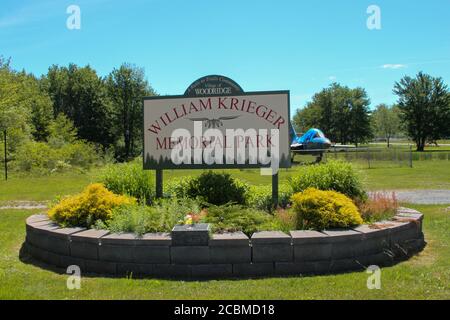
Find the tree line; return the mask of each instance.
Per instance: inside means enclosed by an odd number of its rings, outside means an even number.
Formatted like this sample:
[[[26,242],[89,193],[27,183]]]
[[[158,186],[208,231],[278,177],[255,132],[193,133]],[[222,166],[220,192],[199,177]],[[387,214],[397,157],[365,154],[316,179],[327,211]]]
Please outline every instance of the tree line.
[[[369,109],[370,101],[366,92],[363,88],[351,88],[335,83],[315,94],[303,109],[298,110],[293,118],[293,125],[299,131],[304,132],[313,126],[322,129],[331,140],[343,144],[351,143],[356,145],[369,141],[375,137],[381,137],[386,140],[388,147],[392,137],[402,134],[411,138],[415,143],[418,151],[423,151],[427,142],[435,142],[439,139],[450,137],[450,94],[447,86],[441,78],[432,76],[419,72],[414,78],[406,76],[394,84],[393,92],[398,98],[397,103],[392,105],[380,104],[373,111]]]
[[[49,143],[50,146],[62,144],[54,141],[63,141],[71,143],[76,139],[95,145],[98,150],[111,153],[116,160],[123,161],[139,156],[142,151],[142,97],[157,94],[146,79],[143,69],[132,64],[124,63],[119,68],[115,68],[106,76],[102,77],[89,65],[81,67],[73,63],[66,66],[51,65],[45,75],[38,77],[23,70],[19,71],[13,69],[9,60],[0,56],[0,131],[8,134],[8,153],[13,157],[24,143],[28,141]],[[292,120],[294,127],[301,132],[313,127],[321,128],[333,142],[359,144],[367,142],[376,137],[382,137],[389,144],[392,137],[401,134],[409,136],[416,143],[418,151],[423,151],[426,143],[442,138],[450,137],[450,94],[444,80],[420,72],[413,78],[406,76],[394,84],[393,93],[399,97],[397,103],[393,105],[380,104],[373,111],[369,108],[370,100],[364,88],[351,88],[335,83],[315,94],[304,108],[297,111]],[[63,128],[73,128],[66,133]]]
[[[124,63],[118,68],[114,68],[107,76],[102,77],[89,65],[82,67],[72,64],[65,66],[51,65],[45,75],[37,77],[24,71],[16,71],[11,66],[10,60],[0,56],[0,130],[8,133],[8,151],[13,155],[21,144],[30,139],[34,141],[48,141],[51,137],[51,131],[56,122],[73,124],[77,139],[84,140],[94,144],[101,150],[112,152],[115,158],[120,161],[130,159],[139,155],[142,150],[142,97],[156,95],[155,91],[146,80],[143,69],[132,64]]]

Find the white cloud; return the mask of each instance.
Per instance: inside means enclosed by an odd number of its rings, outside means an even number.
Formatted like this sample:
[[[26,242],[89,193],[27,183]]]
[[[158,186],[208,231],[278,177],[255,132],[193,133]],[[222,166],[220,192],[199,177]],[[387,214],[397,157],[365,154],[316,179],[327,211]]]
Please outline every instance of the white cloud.
[[[336,80],[337,77],[333,75],[329,76],[328,79],[332,81]]]
[[[386,64],[382,65],[382,68],[385,69],[395,69],[406,68],[407,66],[403,64]]]

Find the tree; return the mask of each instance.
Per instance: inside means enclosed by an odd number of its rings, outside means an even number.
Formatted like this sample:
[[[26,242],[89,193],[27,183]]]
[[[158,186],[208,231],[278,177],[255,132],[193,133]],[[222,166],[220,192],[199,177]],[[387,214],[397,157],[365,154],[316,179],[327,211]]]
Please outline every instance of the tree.
[[[297,111],[293,117],[292,122],[293,125],[296,131],[300,133],[301,132],[305,132],[312,127],[315,127],[318,122],[319,124],[318,113],[319,115],[318,108],[316,107],[312,106],[310,107],[306,107],[302,109],[297,110]]]
[[[357,147],[359,143],[367,142],[373,135],[370,118],[371,112],[370,114],[369,107],[370,101],[365,90],[361,88],[356,88],[351,90],[350,109],[350,115],[349,113],[350,122],[349,133],[350,139]]]
[[[5,154],[5,170],[7,162],[16,158],[19,148],[33,136],[44,139],[47,131],[48,119],[45,113],[49,111],[51,106],[49,97],[40,87],[40,82],[33,75],[25,73],[25,71],[17,72],[10,67],[10,59],[6,60],[0,56],[0,131],[1,137],[0,149],[1,155]],[[7,150],[4,150],[5,143]],[[51,118],[51,111],[49,115]]]
[[[349,89],[351,88],[334,83],[329,87],[324,89],[314,95],[312,101],[307,104],[306,107],[297,111],[293,118],[294,125],[304,131],[312,127],[321,128],[332,141],[337,141],[344,144],[350,142],[357,144],[368,140],[372,135],[372,129],[370,125],[370,112],[368,108],[370,101],[365,90],[361,88]]]
[[[142,128],[143,124],[142,113],[142,97],[155,95],[155,92],[148,83],[144,76],[144,70],[133,65],[125,63],[121,65],[119,69],[115,69],[107,76],[107,83],[109,95],[112,101],[112,106],[114,117],[114,125],[123,139],[123,150],[119,156],[125,160],[137,156],[142,150]]]
[[[428,140],[436,140],[449,134],[450,112],[450,96],[447,87],[441,78],[436,78],[420,72],[413,78],[406,76],[396,83],[392,92],[398,96],[398,106],[400,110],[401,119],[404,123],[408,134],[415,142],[417,147],[417,151],[424,151],[425,145]]]
[[[387,147],[390,147],[390,141],[392,137],[400,132],[400,125],[399,110],[396,105],[390,106],[383,104],[379,104],[376,108],[372,115],[372,120],[375,132],[379,136],[384,138],[387,143]]]
[[[48,144],[54,148],[60,148],[67,144],[72,144],[76,142],[77,138],[77,131],[72,121],[66,116],[61,112],[56,118],[56,119],[52,121],[49,127],[49,133]]]
[[[55,119],[60,112],[64,114],[73,121],[77,129],[78,137],[92,142],[100,144],[104,147],[108,147],[114,143],[115,139],[111,125],[113,118],[110,101],[105,83],[90,66],[83,67],[79,67],[71,63],[68,67],[61,67],[54,65],[50,67],[46,77],[43,81],[53,102],[53,115]]]
[[[24,125],[26,114],[25,110],[22,110],[23,105],[19,105],[19,92],[20,94],[19,86],[16,75],[10,67],[10,60],[4,60],[0,55],[0,130],[3,131],[15,125]]]
[[[40,80],[30,74],[23,72],[18,72],[10,68],[9,61],[0,58],[0,130],[4,130],[8,131],[9,151],[13,152],[24,139],[28,139],[31,135],[38,140],[45,140],[48,135],[48,128],[51,118],[51,100],[43,88],[42,90]]]

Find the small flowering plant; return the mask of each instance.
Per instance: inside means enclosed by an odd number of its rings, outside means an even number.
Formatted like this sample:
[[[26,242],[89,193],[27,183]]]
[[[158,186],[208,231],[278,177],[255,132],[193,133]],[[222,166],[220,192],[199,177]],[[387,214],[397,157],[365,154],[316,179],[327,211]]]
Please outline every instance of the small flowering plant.
[[[197,223],[198,223],[205,217],[207,213],[206,209],[202,209],[199,213],[196,213],[192,212],[186,215],[183,220],[178,223],[186,225],[191,225]]]
[[[188,225],[192,225],[193,223],[193,219],[191,214],[189,214],[185,216],[184,219],[183,224]]]

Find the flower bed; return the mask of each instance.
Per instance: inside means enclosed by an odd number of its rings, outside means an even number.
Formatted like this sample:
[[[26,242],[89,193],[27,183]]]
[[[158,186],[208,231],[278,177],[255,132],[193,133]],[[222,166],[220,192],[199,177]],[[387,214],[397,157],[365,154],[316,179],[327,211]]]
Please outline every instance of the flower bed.
[[[312,273],[323,273],[360,268],[368,264],[388,264],[399,258],[408,256],[424,244],[421,228],[422,214],[404,209],[397,212],[398,205],[395,198],[381,193],[369,198],[363,189],[356,171],[348,164],[337,162],[330,163],[304,168],[281,188],[282,200],[280,207],[275,208],[270,205],[271,193],[267,187],[252,186],[223,172],[207,171],[196,177],[188,177],[171,181],[164,199],[152,199],[153,190],[142,170],[138,170],[135,163],[109,167],[105,172],[103,183],[92,184],[79,194],[63,198],[49,209],[48,216],[32,216],[27,221],[27,247],[33,257],[56,266],[65,267],[69,264],[79,265],[84,271],[112,274],[138,274],[168,276],[233,276]]]
[[[83,273],[93,273],[117,275],[121,276],[130,274],[160,277],[240,277],[278,275],[321,274],[361,269],[373,264],[385,266],[408,257],[422,248],[425,244],[422,229],[423,215],[415,210],[400,208],[392,220],[379,222],[369,225],[362,225],[352,228],[331,229],[320,231],[302,230],[292,231],[288,234],[278,231],[255,232],[250,239],[242,232],[213,234],[207,239],[207,243],[174,243],[170,233],[147,233],[139,237],[132,233],[115,234],[106,230],[86,229],[81,227],[71,228],[63,228],[49,220],[46,215],[34,215],[28,218],[26,224],[27,229],[26,248],[29,254],[36,259],[56,267],[66,268],[70,265],[79,265]]]

